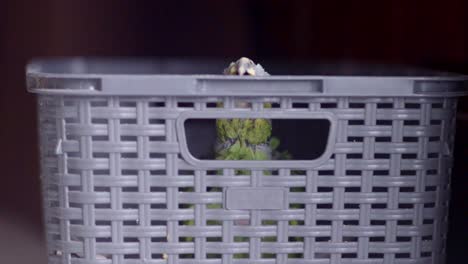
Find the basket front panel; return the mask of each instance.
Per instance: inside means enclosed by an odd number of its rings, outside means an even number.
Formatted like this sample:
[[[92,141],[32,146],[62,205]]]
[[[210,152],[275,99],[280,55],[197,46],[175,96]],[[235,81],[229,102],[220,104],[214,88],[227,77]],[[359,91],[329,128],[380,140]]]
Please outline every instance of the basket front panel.
[[[143,263],[216,263],[407,263],[414,261],[421,263],[442,263],[444,259],[450,170],[451,170],[456,100],[447,98],[370,98],[327,97],[294,98],[284,97],[262,98],[212,97],[206,98],[172,97],[83,97],[39,96],[39,115],[44,206],[50,263]],[[263,112],[272,111],[291,112],[304,111],[333,113],[338,119],[333,156],[316,168],[248,169],[240,176],[232,168],[212,169],[196,168],[183,160],[176,131],[176,120],[182,111],[217,111],[222,102],[224,110],[236,110],[239,101],[246,102],[253,111]],[[223,207],[223,190],[229,187],[280,187],[286,189],[289,208],[282,210],[228,210]]]

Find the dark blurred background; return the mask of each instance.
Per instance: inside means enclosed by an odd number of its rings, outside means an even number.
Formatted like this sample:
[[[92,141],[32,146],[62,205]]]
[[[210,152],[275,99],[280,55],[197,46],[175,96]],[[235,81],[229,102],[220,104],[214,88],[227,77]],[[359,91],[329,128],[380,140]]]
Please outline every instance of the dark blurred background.
[[[14,0],[0,1],[0,178],[0,263],[46,263],[42,235],[38,167],[35,98],[25,90],[24,67],[29,59],[39,56],[108,56],[219,57],[233,59],[244,55],[260,61],[267,58],[316,60],[358,60],[382,63],[400,63],[459,72],[468,73],[468,0],[382,1],[206,1],[82,1],[46,0],[36,1]],[[455,171],[454,175],[449,240],[449,263],[462,263],[468,256],[465,249],[468,241],[467,197],[464,193],[467,183],[467,143],[468,120],[463,112],[468,110],[468,101],[462,100],[459,115]]]

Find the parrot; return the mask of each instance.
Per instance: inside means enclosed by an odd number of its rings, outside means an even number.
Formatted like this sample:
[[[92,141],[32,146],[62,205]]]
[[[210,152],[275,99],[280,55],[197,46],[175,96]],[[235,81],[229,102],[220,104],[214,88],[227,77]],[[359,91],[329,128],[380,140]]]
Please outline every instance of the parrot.
[[[278,148],[280,144],[280,140],[272,135],[272,121],[268,119],[242,119],[234,118],[232,119],[220,119],[216,120],[217,141],[215,149],[216,159],[221,160],[261,160],[282,159],[284,160],[291,159],[291,155],[287,151],[279,152]],[[224,75],[231,75],[270,76],[260,64],[256,64],[250,59],[243,57],[232,63],[224,71]],[[250,108],[249,103],[239,102],[235,106],[239,108]],[[249,170],[236,170],[236,175],[245,175],[249,174]],[[249,225],[248,221],[240,220],[235,220],[236,225]],[[235,254],[233,258],[247,258],[248,254]],[[235,238],[235,242],[248,242],[247,238]],[[276,241],[276,238],[264,238],[263,241],[270,242]],[[264,221],[265,224],[274,224],[274,221]],[[263,106],[271,109],[271,104],[267,103]],[[265,170],[264,174],[268,175],[271,173]],[[292,221],[292,225],[297,224],[296,221]]]
[[[272,136],[272,125],[271,120],[265,119],[244,119],[234,118],[232,119],[220,119],[216,120],[217,140],[215,150],[217,160],[269,160],[273,157],[284,159],[288,159],[288,153],[282,153],[278,155],[277,149],[280,143],[279,139]],[[224,70],[224,75],[236,75],[240,76],[244,75],[253,76],[270,76],[260,64],[256,64],[249,58],[243,57],[232,63]],[[243,102],[238,102],[234,105],[239,108],[250,108],[249,103]],[[237,170],[236,174],[244,175],[250,173],[246,170]],[[271,108],[271,104],[267,103],[264,107]],[[222,103],[217,106],[222,107]]]
[[[272,135],[272,121],[268,119],[256,118],[249,118],[245,119],[235,118],[230,119],[216,119],[216,127],[215,160],[260,160],[283,159],[290,159],[291,155],[286,151],[281,152],[277,150],[280,144],[280,140]],[[223,71],[223,75],[252,76],[269,76],[262,66],[245,57],[243,57],[232,63]],[[235,108],[251,108],[250,103],[244,102],[235,102]],[[246,175],[250,174],[250,170],[236,170],[235,175]],[[213,209],[220,209],[222,205],[212,204],[208,204],[206,208]],[[248,225],[249,221],[239,220],[235,220],[236,225]],[[248,242],[247,238],[236,237],[234,242]],[[249,254],[234,254],[234,258],[246,258]],[[195,225],[194,220],[184,221],[184,225]],[[184,242],[192,242],[194,238],[185,238]],[[271,103],[266,103],[263,107],[271,108]],[[222,108],[223,104],[218,102],[217,107]],[[270,172],[265,170],[264,175],[270,175]],[[214,191],[218,188],[209,188],[208,191]],[[267,224],[273,224],[275,221],[266,221]],[[275,240],[267,239],[263,241],[273,242]],[[163,254],[163,258],[167,260],[167,254]],[[217,173],[222,175],[222,172]]]

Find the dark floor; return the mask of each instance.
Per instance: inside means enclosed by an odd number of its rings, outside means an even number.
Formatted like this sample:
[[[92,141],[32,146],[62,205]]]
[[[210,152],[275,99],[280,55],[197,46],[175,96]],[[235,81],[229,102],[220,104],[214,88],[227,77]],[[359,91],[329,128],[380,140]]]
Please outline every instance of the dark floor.
[[[468,120],[460,120],[457,124],[456,144],[455,151],[455,161],[451,185],[452,183],[451,204],[450,206],[448,243],[447,248],[448,259],[447,263],[464,263],[467,261],[459,261],[468,259],[468,253],[467,249],[468,241],[468,219],[466,214],[468,207],[468,199],[466,191],[468,184],[468,179],[467,175],[468,169],[468,164],[467,160],[468,154],[468,137],[466,136],[468,133]]]

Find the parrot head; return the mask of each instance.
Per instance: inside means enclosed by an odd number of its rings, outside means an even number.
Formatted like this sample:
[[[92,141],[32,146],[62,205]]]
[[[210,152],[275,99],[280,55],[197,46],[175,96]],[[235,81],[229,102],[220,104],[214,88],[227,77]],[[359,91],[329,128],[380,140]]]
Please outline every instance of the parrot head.
[[[256,74],[256,69],[257,65],[251,60],[245,57],[243,57],[236,61],[237,62],[232,62],[227,69],[225,69],[224,73],[230,75],[248,75],[255,76]]]

